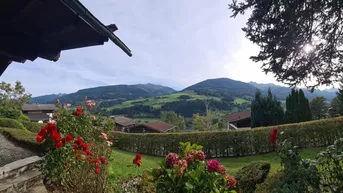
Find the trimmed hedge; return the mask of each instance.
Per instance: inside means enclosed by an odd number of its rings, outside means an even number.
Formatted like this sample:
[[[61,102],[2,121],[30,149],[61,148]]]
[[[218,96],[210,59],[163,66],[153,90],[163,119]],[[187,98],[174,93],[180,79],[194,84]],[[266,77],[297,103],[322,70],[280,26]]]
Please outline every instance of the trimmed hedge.
[[[1,133],[7,138],[13,141],[26,148],[37,152],[41,152],[43,151],[43,147],[42,144],[38,143],[36,140],[36,134],[26,130],[22,130],[14,128],[0,128],[0,133]]]
[[[26,130],[26,129],[22,123],[21,124],[18,120],[7,118],[0,118],[0,127],[13,128],[24,130]]]
[[[22,120],[19,120],[21,124],[22,123],[26,129],[36,134],[37,133],[46,125],[41,123],[35,122],[26,121]]]
[[[260,154],[272,152],[273,148],[269,141],[269,136],[274,127],[266,127],[264,128],[257,128],[249,130],[237,131],[221,131],[203,132],[181,133],[153,133],[137,134],[117,132],[113,132],[114,139],[113,140],[116,146],[121,149],[132,152],[136,152],[153,155],[164,156],[171,152],[179,152],[179,142],[189,142],[199,144],[204,147],[205,154],[209,157],[221,157],[242,156]],[[299,146],[300,148],[311,147],[319,147],[331,145],[337,139],[343,136],[343,117],[336,117],[338,118],[327,119],[300,123],[292,124],[288,124],[277,126],[279,133],[283,131],[283,135],[278,135],[278,139],[283,140],[292,137],[293,139],[293,145]]]

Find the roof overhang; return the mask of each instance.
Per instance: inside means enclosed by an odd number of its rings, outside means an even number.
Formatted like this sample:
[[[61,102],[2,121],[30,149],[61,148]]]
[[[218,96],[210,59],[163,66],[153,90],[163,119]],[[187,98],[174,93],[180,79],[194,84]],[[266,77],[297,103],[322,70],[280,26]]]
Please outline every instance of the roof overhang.
[[[114,24],[107,26],[103,24],[96,18],[77,0],[55,0],[51,1],[31,0],[2,0],[0,3],[0,22],[1,26],[0,35],[0,76],[12,61],[24,63],[27,59],[33,61],[38,57],[53,61],[58,61],[61,51],[66,50],[98,45],[102,45],[109,39],[124,51],[127,55],[132,56],[131,51],[113,32],[118,29]]]

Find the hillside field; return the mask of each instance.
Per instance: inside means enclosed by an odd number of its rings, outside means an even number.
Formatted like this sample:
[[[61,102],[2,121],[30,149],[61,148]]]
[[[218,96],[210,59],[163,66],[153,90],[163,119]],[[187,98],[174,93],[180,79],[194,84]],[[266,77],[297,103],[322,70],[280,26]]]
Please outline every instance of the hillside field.
[[[165,95],[153,97],[148,98],[131,100],[125,101],[120,104],[115,105],[111,107],[107,108],[107,110],[119,109],[131,107],[137,105],[145,105],[153,107],[154,109],[158,109],[162,107],[165,103],[180,101],[184,100],[188,101],[197,100],[213,100],[220,101],[221,99],[222,98],[210,96],[200,95],[192,91],[183,91],[185,92],[180,92],[174,93],[167,95]],[[241,104],[248,102],[247,100],[240,98],[235,98],[234,103]],[[182,96],[189,96],[189,99],[184,99],[178,98]]]

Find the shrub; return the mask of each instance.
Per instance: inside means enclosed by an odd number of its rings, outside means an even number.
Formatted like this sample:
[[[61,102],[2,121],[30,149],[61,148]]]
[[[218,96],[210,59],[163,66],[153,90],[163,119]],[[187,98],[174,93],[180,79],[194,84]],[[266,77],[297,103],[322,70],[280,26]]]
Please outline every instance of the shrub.
[[[256,185],[264,182],[269,172],[270,168],[270,163],[264,162],[260,162],[256,161],[249,164],[244,167],[237,172],[235,176],[237,179],[239,183],[239,188],[240,192],[249,193],[254,193],[256,188]]]
[[[15,142],[16,142],[24,147],[37,152],[42,152],[42,145],[40,144],[35,140],[36,134],[28,131],[26,130],[17,129],[13,128],[0,128],[0,132],[6,136],[6,137]]]
[[[44,124],[36,122],[32,122],[28,121],[20,120],[20,123],[22,123],[26,129],[34,133],[38,133],[40,130],[40,129],[44,127]]]
[[[23,124],[16,120],[8,118],[0,118],[0,127],[13,128],[19,129],[26,130],[26,129]]]
[[[156,192],[176,192],[174,193],[183,192],[221,192],[234,193],[236,186],[236,179],[232,176],[228,175],[224,166],[220,165],[218,161],[216,160],[205,161],[205,156],[201,146],[195,144],[191,145],[188,141],[187,143],[181,143],[181,148],[182,152],[178,155],[175,153],[169,153],[158,169],[153,169],[151,173],[156,186]]]
[[[21,111],[14,109],[6,108],[4,107],[0,107],[0,117],[15,119],[19,119],[17,118],[22,114]]]
[[[249,130],[239,131],[217,131],[182,133],[169,133],[163,134],[159,133],[155,134],[151,133],[140,134],[136,134],[116,132],[114,134],[116,146],[121,149],[133,152],[139,152],[152,155],[164,156],[169,152],[178,152],[179,150],[178,146],[180,142],[185,141],[198,144],[202,144],[205,152],[208,157],[218,157],[241,156],[258,154],[270,152],[274,150],[272,145],[269,142],[269,135],[274,127],[267,127],[263,128],[257,128]],[[293,138],[293,145],[303,148],[308,147],[319,147],[331,145],[337,139],[343,136],[343,117],[299,123],[282,125],[278,126],[278,130],[284,134],[280,138],[281,140],[289,138]]]
[[[342,157],[343,149],[343,138],[336,140],[333,145],[327,147],[327,149],[318,154],[317,159],[319,163],[321,174],[322,179],[321,183],[322,187],[325,192],[339,193],[343,192],[343,155]]]
[[[27,115],[21,114],[20,115],[18,118],[18,120],[23,121],[30,121],[29,117],[25,116]]]

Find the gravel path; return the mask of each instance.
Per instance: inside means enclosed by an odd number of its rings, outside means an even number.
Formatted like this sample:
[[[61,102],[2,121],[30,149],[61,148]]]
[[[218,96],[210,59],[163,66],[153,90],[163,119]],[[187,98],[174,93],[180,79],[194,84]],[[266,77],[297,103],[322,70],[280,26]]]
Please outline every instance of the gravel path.
[[[32,156],[37,155],[37,154],[29,150],[17,146],[0,133],[0,167],[17,160],[25,158]]]

